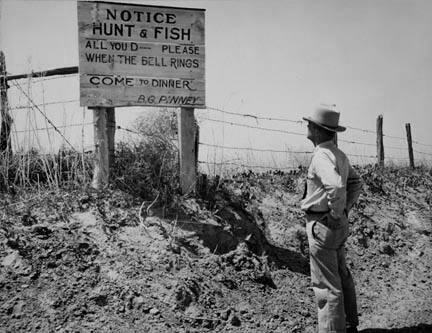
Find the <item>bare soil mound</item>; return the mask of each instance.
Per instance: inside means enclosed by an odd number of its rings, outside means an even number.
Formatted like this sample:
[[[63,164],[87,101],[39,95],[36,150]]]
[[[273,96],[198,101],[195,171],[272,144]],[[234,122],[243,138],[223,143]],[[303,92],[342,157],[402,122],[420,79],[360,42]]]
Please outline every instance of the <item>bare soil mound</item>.
[[[0,234],[0,332],[193,332],[218,331],[249,332],[312,332],[316,324],[315,302],[310,285],[307,242],[304,229],[305,221],[298,205],[302,192],[303,169],[291,174],[280,172],[259,174],[247,172],[222,180],[218,178],[200,183],[197,198],[179,198],[168,207],[144,201],[118,190],[107,190],[101,193],[83,189],[44,191],[36,193],[0,194],[2,204]],[[368,166],[359,170],[365,182],[365,189],[350,217],[351,235],[347,244],[349,264],[357,286],[361,328],[365,332],[432,332],[432,175],[430,170],[387,169],[383,172]]]

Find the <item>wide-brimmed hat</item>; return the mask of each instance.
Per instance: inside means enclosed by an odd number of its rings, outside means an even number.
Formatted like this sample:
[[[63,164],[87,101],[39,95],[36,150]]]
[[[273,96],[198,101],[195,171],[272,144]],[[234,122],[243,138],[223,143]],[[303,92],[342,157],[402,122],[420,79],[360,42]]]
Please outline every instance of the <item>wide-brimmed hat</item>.
[[[342,132],[346,130],[346,127],[340,126],[339,123],[339,119],[340,113],[333,110],[328,109],[324,108],[319,108],[315,110],[313,115],[309,117],[303,117],[303,121],[304,120],[311,122],[327,130],[334,132]]]

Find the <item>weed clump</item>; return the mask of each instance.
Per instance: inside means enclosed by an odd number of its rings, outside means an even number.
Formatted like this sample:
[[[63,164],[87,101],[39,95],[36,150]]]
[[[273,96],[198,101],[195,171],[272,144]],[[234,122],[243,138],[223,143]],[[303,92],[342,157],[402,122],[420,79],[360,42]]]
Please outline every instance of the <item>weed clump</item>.
[[[115,161],[112,168],[112,179],[116,187],[135,196],[139,196],[145,200],[152,200],[159,195],[159,201],[164,204],[171,202],[174,196],[178,193],[179,185],[179,177],[178,173],[179,163],[177,141],[177,120],[175,112],[170,112],[166,110],[158,110],[158,111],[143,117],[137,119],[135,127],[135,132],[140,133],[140,138],[134,141],[121,142],[117,145]]]
[[[14,187],[25,188],[39,186],[46,186],[56,188],[64,185],[83,184],[90,179],[92,171],[92,162],[90,156],[70,149],[61,148],[58,153],[52,154],[44,154],[35,149],[31,149],[28,151],[20,151],[16,152],[12,155],[2,156],[0,164],[0,191],[6,191]]]

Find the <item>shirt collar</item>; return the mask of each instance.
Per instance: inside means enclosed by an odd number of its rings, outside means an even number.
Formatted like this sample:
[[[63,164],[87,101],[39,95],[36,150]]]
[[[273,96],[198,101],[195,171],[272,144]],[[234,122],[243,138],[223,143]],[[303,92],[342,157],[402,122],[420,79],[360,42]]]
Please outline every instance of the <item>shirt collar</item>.
[[[331,140],[327,141],[326,141],[319,144],[315,147],[315,151],[316,151],[320,148],[330,148],[334,146],[334,142]]]

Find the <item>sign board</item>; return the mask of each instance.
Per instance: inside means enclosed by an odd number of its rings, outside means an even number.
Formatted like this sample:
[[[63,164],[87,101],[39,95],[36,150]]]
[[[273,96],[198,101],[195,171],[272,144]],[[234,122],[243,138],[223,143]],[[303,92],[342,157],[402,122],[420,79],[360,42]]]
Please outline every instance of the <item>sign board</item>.
[[[201,9],[180,8],[91,1],[78,1],[79,55],[80,90],[80,106],[99,107],[132,106],[160,106],[205,108],[205,38],[204,34],[205,12]]]

